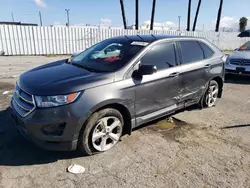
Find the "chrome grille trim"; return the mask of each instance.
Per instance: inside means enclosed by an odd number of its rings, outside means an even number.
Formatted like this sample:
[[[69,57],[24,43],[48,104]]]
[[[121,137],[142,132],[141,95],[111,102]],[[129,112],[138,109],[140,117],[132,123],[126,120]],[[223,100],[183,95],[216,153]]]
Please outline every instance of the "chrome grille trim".
[[[242,59],[232,59],[231,61],[230,59],[230,64],[234,65],[245,66],[250,66],[250,60]]]
[[[16,86],[15,91],[13,95],[12,100],[13,105],[12,105],[15,110],[20,116],[25,117],[29,115],[30,113],[34,111],[36,107],[35,103],[34,96],[28,93],[22,89],[17,85]]]

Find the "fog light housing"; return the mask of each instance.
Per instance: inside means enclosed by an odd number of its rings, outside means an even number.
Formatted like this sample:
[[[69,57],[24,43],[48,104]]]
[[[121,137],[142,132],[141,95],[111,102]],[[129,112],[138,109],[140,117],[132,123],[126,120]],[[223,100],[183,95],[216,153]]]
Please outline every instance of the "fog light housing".
[[[46,126],[41,129],[42,133],[48,136],[62,136],[63,133],[66,125],[66,123],[62,123],[58,124],[51,124]]]

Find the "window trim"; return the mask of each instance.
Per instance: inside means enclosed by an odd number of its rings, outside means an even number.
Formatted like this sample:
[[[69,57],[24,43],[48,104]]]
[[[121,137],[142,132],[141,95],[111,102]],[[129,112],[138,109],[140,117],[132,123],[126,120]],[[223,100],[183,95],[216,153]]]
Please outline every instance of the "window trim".
[[[174,68],[181,65],[180,57],[178,53],[178,50],[177,41],[161,41],[151,45],[143,54],[141,54],[137,61],[130,66],[125,73],[124,76],[125,79],[130,78],[132,77],[127,75],[133,75],[129,73],[132,71],[135,71],[133,70],[141,61],[141,60],[148,51],[150,50],[156,45],[171,43],[173,43],[174,47],[175,56],[176,64],[174,67],[169,67],[169,69]],[[160,70],[160,71],[164,71],[167,69],[162,69],[164,70]],[[158,70],[157,71],[158,73]]]
[[[207,60],[212,59],[215,53],[215,52],[210,46],[205,43],[201,41],[197,41],[197,42],[201,48],[204,54],[204,60]],[[213,55],[211,57],[207,58],[206,59],[205,55],[206,57],[204,49],[202,48],[201,43],[207,46],[213,53]]]
[[[198,42],[200,41],[197,40],[179,40],[181,41],[177,41],[178,50],[179,50],[180,65],[188,65],[193,63],[197,63],[203,61],[208,59],[205,59],[205,55],[203,50],[201,46]],[[180,43],[183,42],[188,42],[186,41],[195,42],[196,42],[201,49],[203,53],[203,57],[204,59],[197,61],[187,63],[183,63],[182,54],[181,46]]]

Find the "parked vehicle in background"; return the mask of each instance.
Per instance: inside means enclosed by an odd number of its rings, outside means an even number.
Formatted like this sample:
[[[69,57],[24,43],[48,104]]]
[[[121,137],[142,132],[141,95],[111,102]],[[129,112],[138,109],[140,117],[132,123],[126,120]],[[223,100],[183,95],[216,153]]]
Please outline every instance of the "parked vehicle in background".
[[[224,54],[216,47],[204,39],[179,36],[135,35],[137,36],[122,36],[105,40],[87,49],[69,60],[63,60],[44,65],[33,69],[21,75],[16,87],[11,104],[13,111],[12,115],[16,122],[21,133],[43,148],[53,150],[73,150],[78,149],[90,155],[108,150],[118,142],[123,134],[130,134],[133,129],[145,123],[174,112],[194,104],[199,104],[203,107],[210,107],[215,106],[217,101],[222,95],[224,76]]]
[[[227,59],[225,67],[226,71],[226,74],[242,75],[246,75],[250,76],[250,41],[247,42],[239,48],[234,51]]]

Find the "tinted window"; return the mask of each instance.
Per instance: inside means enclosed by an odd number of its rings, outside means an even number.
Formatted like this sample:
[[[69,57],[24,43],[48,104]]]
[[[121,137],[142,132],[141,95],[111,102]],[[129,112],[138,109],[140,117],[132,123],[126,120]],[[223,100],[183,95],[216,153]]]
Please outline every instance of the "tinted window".
[[[204,56],[203,51],[198,43],[199,42],[193,41],[181,41],[179,42],[180,44],[182,59],[182,64],[188,64],[186,63],[196,62],[204,59]]]
[[[199,42],[199,44],[200,44],[203,51],[206,59],[212,57],[214,53],[211,49],[211,48],[207,46],[207,45],[202,42]]]
[[[141,64],[146,65],[155,65],[159,71],[167,68],[172,67],[176,65],[176,60],[174,43],[166,43],[162,44],[159,44],[154,46],[143,56],[141,60]]]

